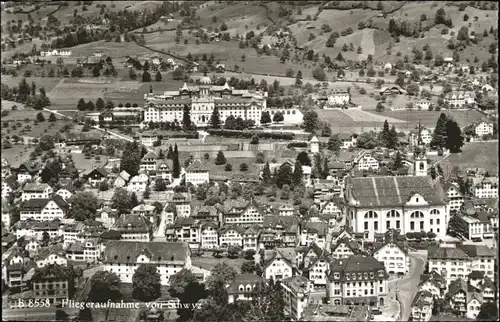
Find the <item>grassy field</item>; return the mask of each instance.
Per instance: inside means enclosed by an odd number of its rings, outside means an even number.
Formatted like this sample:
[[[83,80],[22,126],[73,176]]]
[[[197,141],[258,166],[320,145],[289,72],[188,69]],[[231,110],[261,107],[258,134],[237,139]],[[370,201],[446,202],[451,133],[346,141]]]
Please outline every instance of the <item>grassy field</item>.
[[[456,165],[462,169],[479,167],[484,168],[491,174],[498,173],[498,142],[474,142],[472,143],[466,143],[462,149],[461,153],[452,154],[441,162],[440,163],[447,177],[448,172]]]
[[[2,117],[2,122],[25,121],[26,119],[30,121],[31,122],[35,120],[36,119],[36,115],[41,112],[44,116],[46,120],[47,120],[50,115],[50,113],[37,110],[29,109],[23,109],[19,110],[9,111],[8,115]]]
[[[461,127],[465,126],[482,118],[483,116],[482,114],[474,110],[465,110],[457,111],[453,110],[445,111],[431,111],[405,110],[400,111],[395,111],[373,112],[380,115],[394,118],[402,120],[407,122],[406,127],[410,129],[414,128],[420,121],[423,126],[433,128],[435,127],[437,119],[442,112],[453,117]]]
[[[245,259],[243,258],[230,259],[226,258],[216,258],[210,255],[207,257],[191,256],[192,265],[195,266],[208,270],[210,270],[216,265],[220,263],[226,262],[229,266],[233,267],[239,273],[241,269],[241,265],[245,262]]]
[[[39,77],[26,77],[26,82],[31,86],[33,81],[35,82],[37,91],[38,92],[41,87],[45,88],[47,94],[55,88],[60,81],[61,80],[57,78]],[[10,75],[2,75],[2,83],[3,83],[10,87],[18,86],[20,82],[24,77],[19,76],[17,77],[13,77]]]
[[[25,162],[29,161],[29,157],[32,152],[34,151],[34,147],[27,146],[23,145],[13,145],[11,149],[2,150],[2,158],[5,158],[13,168],[17,168],[21,164]]]

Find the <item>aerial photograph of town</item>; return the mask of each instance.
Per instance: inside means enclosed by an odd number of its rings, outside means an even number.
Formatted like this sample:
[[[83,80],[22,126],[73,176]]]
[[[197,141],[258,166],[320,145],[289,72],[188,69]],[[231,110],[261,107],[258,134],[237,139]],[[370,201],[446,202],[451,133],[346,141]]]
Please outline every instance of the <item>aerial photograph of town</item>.
[[[1,2],[1,163],[2,321],[164,322],[168,321],[499,321],[498,232],[499,223],[498,100],[498,3],[494,1],[72,1],[26,0]]]

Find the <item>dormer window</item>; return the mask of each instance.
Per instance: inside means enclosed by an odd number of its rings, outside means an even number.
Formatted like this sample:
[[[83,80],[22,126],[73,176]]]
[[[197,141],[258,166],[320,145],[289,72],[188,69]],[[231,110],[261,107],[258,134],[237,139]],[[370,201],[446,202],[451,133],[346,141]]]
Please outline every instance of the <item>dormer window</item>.
[[[378,273],[379,277],[383,277],[384,275],[384,271],[383,270],[379,270]]]
[[[350,280],[350,275],[348,272],[346,275],[346,279],[349,280]]]
[[[364,273],[364,278],[367,279],[368,278],[368,274],[366,273]]]
[[[356,275],[354,274],[353,273],[352,280],[356,280]]]
[[[242,285],[239,286],[239,291],[243,292],[244,290],[244,286]]]
[[[334,274],[334,279],[340,279],[340,273],[336,272]]]
[[[370,278],[373,279],[374,277],[374,273],[372,272],[370,272]]]
[[[253,289],[252,288],[251,285],[247,285],[246,287],[246,291],[249,292]]]

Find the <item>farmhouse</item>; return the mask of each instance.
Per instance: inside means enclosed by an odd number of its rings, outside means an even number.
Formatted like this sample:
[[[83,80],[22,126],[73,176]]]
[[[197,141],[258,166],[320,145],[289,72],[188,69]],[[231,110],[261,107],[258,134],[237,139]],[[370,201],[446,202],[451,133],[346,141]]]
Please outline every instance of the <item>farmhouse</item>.
[[[444,101],[446,103],[452,108],[461,108],[467,105],[471,104],[475,104],[475,92],[460,91],[459,92],[455,92],[449,93],[445,96]]]
[[[484,121],[477,124],[474,127],[474,129],[476,136],[481,137],[484,135],[493,135],[494,131],[494,125],[493,123],[485,122]]]
[[[68,204],[58,195],[57,195],[50,199],[49,198],[37,199],[30,199],[25,202],[22,206],[20,210],[20,220],[23,221],[27,220],[30,218],[36,220],[43,221],[47,221],[55,219],[60,219],[64,218],[68,209]]]
[[[32,183],[27,183],[24,187],[22,191],[21,201],[26,201],[32,199],[46,199],[50,197],[50,195],[53,191],[51,187],[48,184],[44,183],[40,184]]]
[[[338,106],[342,106],[348,104],[350,101],[350,95],[349,91],[342,89],[336,89],[331,91],[331,92],[328,96],[328,104],[323,108],[328,109],[329,107]]]
[[[42,56],[48,57],[49,56],[71,56],[72,53],[71,50],[59,50],[55,49],[51,51],[41,51],[40,54]]]

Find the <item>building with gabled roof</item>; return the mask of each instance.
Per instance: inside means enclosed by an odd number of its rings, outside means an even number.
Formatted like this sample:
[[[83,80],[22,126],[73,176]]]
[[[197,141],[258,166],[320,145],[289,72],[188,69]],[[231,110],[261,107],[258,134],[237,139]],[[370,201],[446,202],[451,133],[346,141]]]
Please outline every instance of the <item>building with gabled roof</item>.
[[[298,217],[291,216],[287,216],[265,215],[263,218],[263,229],[260,240],[264,247],[272,248],[276,246],[287,247],[294,247],[299,243],[300,233],[299,221]],[[271,238],[264,239],[264,235]]]
[[[332,259],[331,255],[323,248],[322,248],[313,242],[308,248],[303,251],[300,251],[300,254],[298,258],[299,264],[299,268],[302,272],[302,276],[307,277],[314,287],[325,287],[327,279],[326,278],[326,273],[330,267],[330,263]]]
[[[346,237],[336,239],[332,239],[332,243],[331,248],[332,258],[338,259],[345,258],[355,255],[360,253],[362,249],[362,244],[356,240]]]
[[[197,159],[196,159],[186,168],[185,179],[186,183],[191,183],[196,186],[196,185],[209,182],[209,169],[201,160]]]
[[[290,316],[293,320],[300,321],[304,314],[304,310],[307,308],[312,288],[309,281],[306,277],[302,276],[293,276],[282,280],[281,285],[283,291],[283,295],[285,302],[285,306],[284,310],[285,314],[285,317]]]
[[[447,283],[445,279],[440,274],[435,271],[432,271],[428,274],[424,274],[420,275],[420,281],[418,285],[419,291],[427,291],[432,294],[434,298],[440,298],[440,299],[444,298],[447,287]]]
[[[275,281],[282,280],[296,275],[297,269],[297,254],[294,247],[290,247],[282,248],[278,247],[271,250],[262,250],[260,254],[260,261],[263,268],[263,277],[267,280],[272,278]]]
[[[51,198],[37,199],[32,199],[28,200],[21,206],[20,211],[20,220],[23,221],[28,220],[29,218],[40,221],[48,221],[56,219],[62,219],[66,216],[69,206],[66,201],[63,200],[61,196],[57,195]]]
[[[375,243],[374,248],[372,253],[374,258],[384,263],[384,265],[388,273],[392,275],[404,275],[409,272],[410,262],[410,258],[408,255],[408,248],[401,242],[397,241],[394,237],[394,230],[389,230],[385,237],[385,241],[381,243]]]
[[[148,219],[141,215],[129,214],[122,214],[115,223],[112,228],[112,229],[121,233],[122,239],[124,241],[142,241],[144,242],[151,241],[152,237],[153,229],[153,225]]]
[[[221,227],[218,234],[219,238],[219,245],[224,246],[232,246],[243,247],[243,236],[245,232],[245,228],[239,225],[226,225]]]
[[[300,245],[310,245],[314,242],[323,249],[326,245],[326,238],[328,231],[328,223],[321,221],[310,221],[303,222],[300,226]]]
[[[48,199],[53,191],[51,187],[48,184],[44,183],[29,183],[29,182],[23,187],[22,192],[21,200],[26,201],[32,199]]]
[[[411,307],[411,317],[412,321],[419,321],[424,322],[429,321],[432,315],[432,311],[434,304],[434,300],[433,295],[429,292],[424,290],[422,291],[418,291],[413,300]]]
[[[228,303],[234,303],[237,301],[252,301],[252,295],[256,287],[261,286],[266,282],[260,276],[253,274],[249,273],[237,274],[234,279],[230,282],[226,282],[225,286],[228,297]]]
[[[74,283],[74,274],[71,268],[70,268],[56,264],[49,264],[49,265],[36,269],[32,277],[31,282],[33,286],[33,292],[34,298],[41,298],[48,299],[51,304],[55,304],[63,300],[69,300],[73,295],[75,290]]]
[[[371,256],[361,255],[354,255],[349,258],[334,260],[330,264],[330,269],[327,273],[328,282],[326,286],[327,292],[326,298],[329,298],[330,302],[336,305],[351,305],[355,303],[367,305],[378,308],[383,307],[386,302],[386,297],[388,292],[387,285],[388,276],[383,263]],[[364,282],[366,286],[362,286]]]
[[[152,265],[156,267],[160,275],[160,281],[161,285],[169,285],[169,278],[183,269],[191,269],[191,252],[188,244],[177,242],[150,242],[128,241],[109,241],[106,246],[103,255],[104,270],[115,273],[118,275],[123,283],[132,283],[132,278],[136,269],[142,264]]]
[[[225,200],[223,207],[223,220],[224,224],[263,224],[263,216],[264,210],[262,206],[260,205],[252,198],[251,200]]]
[[[439,182],[431,181],[427,176],[382,176],[380,177],[349,177],[346,181],[346,190],[347,212],[346,224],[352,228],[354,232],[363,233],[366,240],[374,240],[376,233],[392,228],[399,229],[402,235],[410,232],[431,231],[435,233],[439,239],[446,235],[446,229],[449,218],[449,211],[445,194]]]

